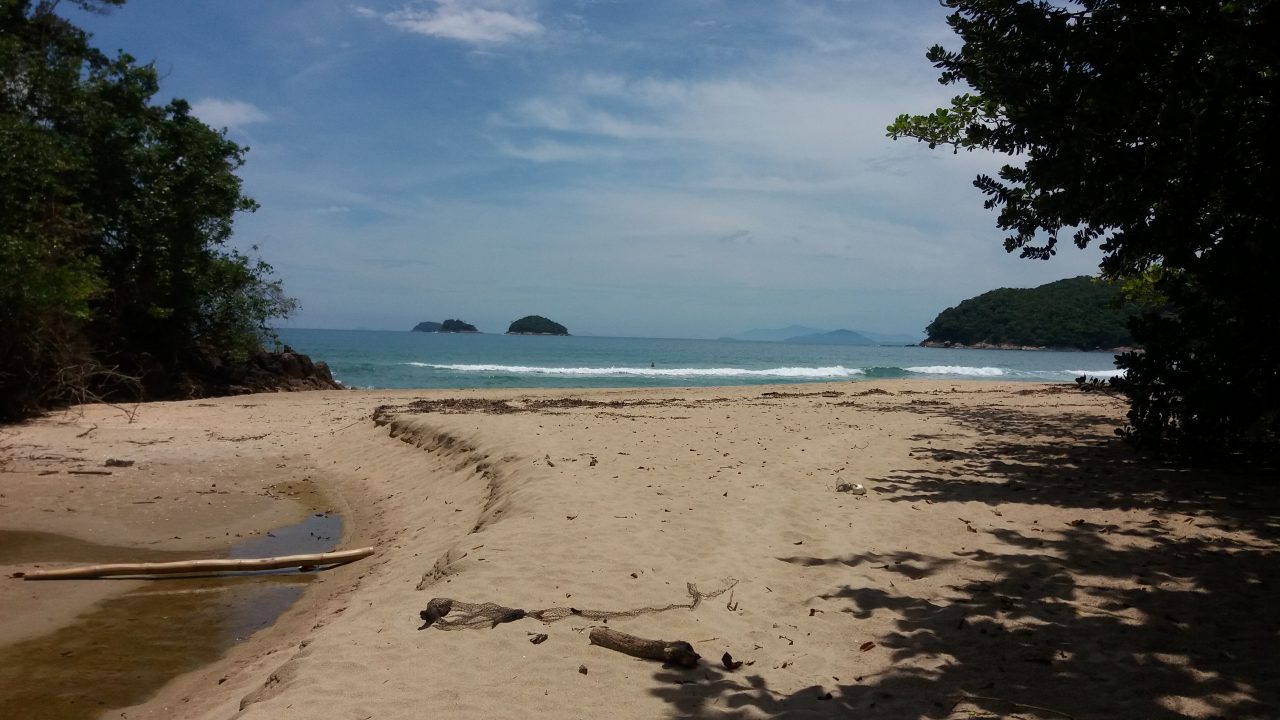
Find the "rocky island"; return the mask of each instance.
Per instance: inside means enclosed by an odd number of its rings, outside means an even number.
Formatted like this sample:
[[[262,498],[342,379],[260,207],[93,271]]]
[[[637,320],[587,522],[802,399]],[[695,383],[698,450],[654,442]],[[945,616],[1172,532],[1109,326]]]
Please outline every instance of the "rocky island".
[[[473,325],[457,319],[448,319],[443,322],[438,332],[449,333],[479,333],[478,329]]]
[[[569,331],[562,325],[539,315],[529,315],[512,322],[506,334],[569,336]]]
[[[457,319],[449,319],[441,323],[426,321],[418,323],[411,329],[415,332],[456,333],[479,333],[478,329],[473,325]]]

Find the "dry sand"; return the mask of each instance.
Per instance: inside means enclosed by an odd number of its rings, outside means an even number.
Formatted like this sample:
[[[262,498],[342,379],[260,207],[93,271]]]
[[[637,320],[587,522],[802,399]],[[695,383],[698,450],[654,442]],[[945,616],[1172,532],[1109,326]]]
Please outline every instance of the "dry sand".
[[[112,408],[92,405],[0,431],[0,531],[45,533],[46,567],[69,564],[79,541],[119,559],[217,555],[232,539],[262,534],[321,507],[347,519],[343,547],[377,545],[374,558],[319,574],[280,621],[215,658],[200,658],[148,698],[97,698],[108,718],[335,718],[982,717],[1067,718],[1276,717],[1280,711],[1280,613],[1273,601],[1280,520],[1275,494],[1250,474],[1172,468],[1143,460],[1113,438],[1124,408],[1118,400],[1061,386],[979,383],[878,382],[755,388],[553,391],[309,392]],[[643,637],[689,641],[704,658],[697,669],[668,668],[588,644],[589,612],[545,623],[531,617],[480,629],[419,629],[418,612],[435,596],[458,601],[448,621],[465,619],[466,602],[535,610],[627,611],[690,603],[690,583],[707,598],[695,607],[615,616],[607,627]],[[0,666],[14,647],[51,644],[103,599],[144,585],[140,581],[24,582],[0,581]],[[31,570],[0,549],[0,572]],[[720,662],[725,652],[744,665],[730,670]],[[843,484],[865,486],[866,495],[839,491]]]

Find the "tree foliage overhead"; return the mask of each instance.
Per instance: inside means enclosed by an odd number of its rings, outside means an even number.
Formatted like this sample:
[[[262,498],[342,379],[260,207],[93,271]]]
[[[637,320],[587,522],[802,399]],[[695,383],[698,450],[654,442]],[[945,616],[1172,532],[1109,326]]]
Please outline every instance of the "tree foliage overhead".
[[[1280,127],[1278,111],[1280,4],[1272,0],[1081,0],[1069,3],[1022,0],[943,0],[954,11],[947,21],[963,43],[958,51],[935,46],[926,55],[941,71],[942,84],[966,84],[972,89],[929,115],[902,115],[888,128],[892,137],[914,137],[933,146],[991,150],[1012,156],[996,177],[981,175],[974,181],[1007,234],[1005,248],[1031,258],[1050,258],[1064,235],[1081,247],[1097,242],[1105,254],[1101,268],[1108,278],[1150,281],[1149,294],[1165,300],[1164,306],[1133,321],[1132,332],[1146,352],[1122,354],[1117,363],[1128,373],[1123,385],[1131,401],[1129,438],[1145,443],[1214,450],[1276,440],[1280,425],[1280,322],[1275,314],[1271,275],[1280,264],[1275,128]]]
[[[1121,290],[1115,286],[1087,275],[1058,281],[1033,288],[1001,288],[965,300],[955,307],[947,308],[927,327],[928,341],[957,343],[967,345],[982,343],[1005,345],[1074,348],[1085,350],[1116,348],[1134,344],[1126,323],[1138,310],[1132,305],[1121,305]]]
[[[566,327],[545,317],[536,315],[530,315],[519,319],[511,323],[507,332],[511,334],[535,334],[558,335],[569,335]]]
[[[156,70],[123,53],[113,58],[90,46],[88,35],[55,12],[57,1],[1,0],[0,5],[0,417],[15,417],[57,402],[122,393],[158,395],[185,392],[177,378],[191,378],[219,363],[242,358],[258,347],[268,319],[285,315],[293,308],[267,265],[228,247],[234,214],[257,208],[242,192],[237,172],[246,150],[193,117],[186,101],[153,104],[159,88]],[[125,0],[75,0],[74,6],[102,12]]]

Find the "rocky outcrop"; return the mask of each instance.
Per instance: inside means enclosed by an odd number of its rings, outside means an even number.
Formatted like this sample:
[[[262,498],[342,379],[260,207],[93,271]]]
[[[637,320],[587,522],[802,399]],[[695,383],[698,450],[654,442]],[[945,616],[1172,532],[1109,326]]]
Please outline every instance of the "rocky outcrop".
[[[322,361],[314,361],[307,355],[294,352],[290,347],[286,346],[282,352],[268,352],[264,350],[254,354],[246,363],[228,368],[227,377],[227,394],[240,394],[253,392],[331,389],[343,389],[342,385],[335,381],[327,364]]]
[[[144,357],[138,365],[136,374],[143,399],[152,400],[224,396],[264,392],[343,389],[342,385],[335,380],[327,364],[295,351],[288,345],[274,353],[261,347],[242,362],[225,362],[210,354],[191,359],[186,370],[175,373]]]
[[[1124,346],[1108,348],[1094,348],[1088,349],[1065,346],[1041,346],[979,342],[968,345],[949,341],[926,340],[919,343],[920,347],[954,349],[984,349],[1007,350],[1042,351],[1084,351],[1122,353],[1138,350],[1134,347]]]
[[[439,332],[442,327],[442,323],[428,321],[424,321],[419,323],[412,328],[412,331],[417,332]]]

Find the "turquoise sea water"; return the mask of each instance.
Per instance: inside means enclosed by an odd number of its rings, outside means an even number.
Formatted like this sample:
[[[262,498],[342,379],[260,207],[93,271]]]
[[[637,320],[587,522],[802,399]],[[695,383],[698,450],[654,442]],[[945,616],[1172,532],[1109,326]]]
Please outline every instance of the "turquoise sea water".
[[[348,386],[366,388],[645,387],[741,385],[908,378],[1059,382],[1085,375],[1105,378],[1116,374],[1112,353],[941,349],[906,346],[830,346],[682,339],[512,336],[489,334],[446,334],[385,331],[279,329],[280,340],[315,359],[328,362],[336,379]]]

